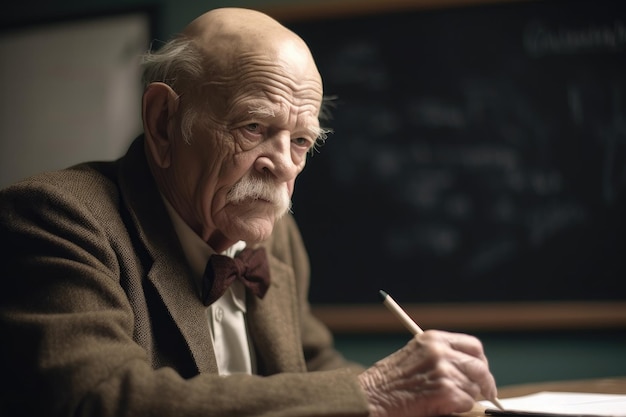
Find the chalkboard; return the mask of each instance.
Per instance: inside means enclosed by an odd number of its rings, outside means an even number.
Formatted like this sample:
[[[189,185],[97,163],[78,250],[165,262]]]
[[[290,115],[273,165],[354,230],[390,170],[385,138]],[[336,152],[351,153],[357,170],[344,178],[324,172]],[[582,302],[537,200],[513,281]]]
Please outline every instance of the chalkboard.
[[[625,300],[626,256],[626,18],[624,1],[527,1],[425,9],[392,9],[381,12],[319,16],[306,19],[287,19],[283,21],[309,44],[324,80],[326,94],[333,97],[332,119],[326,124],[335,130],[323,147],[309,159],[296,184],[293,209],[312,259],[311,303],[322,305],[377,302],[378,289],[385,289],[399,301],[413,303],[505,301]]]

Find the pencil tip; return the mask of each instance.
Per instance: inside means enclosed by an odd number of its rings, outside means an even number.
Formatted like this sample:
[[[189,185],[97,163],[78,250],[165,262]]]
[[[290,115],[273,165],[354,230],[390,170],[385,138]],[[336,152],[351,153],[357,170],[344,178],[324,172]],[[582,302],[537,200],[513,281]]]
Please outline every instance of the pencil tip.
[[[381,290],[379,290],[379,294],[382,302],[383,301],[384,301],[388,295],[385,291]]]
[[[506,409],[502,406],[502,405],[497,397],[494,397],[491,401],[496,407],[503,411]]]

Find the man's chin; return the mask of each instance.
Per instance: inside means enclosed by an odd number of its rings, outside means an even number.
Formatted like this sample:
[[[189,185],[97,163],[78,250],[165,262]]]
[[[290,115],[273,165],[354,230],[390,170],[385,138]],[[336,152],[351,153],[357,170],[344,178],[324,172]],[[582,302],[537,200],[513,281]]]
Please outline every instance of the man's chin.
[[[236,220],[230,223],[228,227],[229,235],[235,240],[241,240],[252,243],[260,242],[269,238],[273,230],[275,222],[279,219],[275,216],[263,216],[261,217],[240,217]]]
[[[256,217],[261,218],[265,217],[277,220],[281,218],[290,211],[290,205],[277,204],[269,201],[258,199],[253,200],[242,203],[228,203],[232,211],[239,217],[246,218],[244,217],[254,218]]]

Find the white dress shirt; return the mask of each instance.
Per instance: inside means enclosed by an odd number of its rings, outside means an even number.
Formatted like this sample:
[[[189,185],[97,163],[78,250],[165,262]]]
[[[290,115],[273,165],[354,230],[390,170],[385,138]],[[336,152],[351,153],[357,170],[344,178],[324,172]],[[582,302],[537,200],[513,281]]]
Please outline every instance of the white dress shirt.
[[[236,279],[223,295],[207,308],[207,316],[217,362],[219,375],[227,375],[237,373],[251,374],[256,372],[256,363],[251,345],[246,322],[246,293],[244,285]],[[216,252],[205,242],[187,225],[164,197],[163,198],[168,212],[180,241],[187,260],[193,272],[198,293],[201,294],[202,278],[208,259]],[[239,241],[221,254],[232,257],[246,247],[245,242]]]

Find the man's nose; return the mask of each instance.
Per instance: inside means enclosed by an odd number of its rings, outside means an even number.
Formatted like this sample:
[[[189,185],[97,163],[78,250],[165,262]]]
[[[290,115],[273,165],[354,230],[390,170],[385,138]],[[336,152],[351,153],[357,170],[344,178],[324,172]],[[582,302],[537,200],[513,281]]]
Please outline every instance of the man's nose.
[[[299,161],[295,161],[292,153],[291,144],[291,137],[289,132],[281,132],[265,141],[263,150],[260,156],[255,160],[255,169],[259,172],[265,174],[269,173],[281,181],[288,181],[296,177],[299,172]]]

